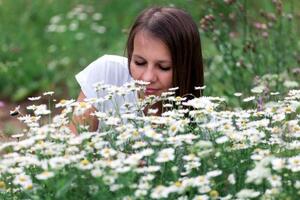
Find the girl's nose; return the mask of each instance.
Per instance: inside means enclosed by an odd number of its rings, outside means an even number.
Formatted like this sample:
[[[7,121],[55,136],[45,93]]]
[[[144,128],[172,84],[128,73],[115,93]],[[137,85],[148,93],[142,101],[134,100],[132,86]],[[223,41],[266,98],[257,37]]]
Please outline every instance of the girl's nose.
[[[155,82],[156,78],[156,76],[153,68],[148,66],[145,70],[143,74],[143,81],[150,82]]]

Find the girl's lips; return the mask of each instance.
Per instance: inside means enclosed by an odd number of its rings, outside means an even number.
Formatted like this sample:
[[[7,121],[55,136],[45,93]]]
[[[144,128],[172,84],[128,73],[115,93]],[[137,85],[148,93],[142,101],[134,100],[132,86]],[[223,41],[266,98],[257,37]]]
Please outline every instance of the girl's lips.
[[[159,89],[150,88],[146,88],[145,93],[147,95],[151,95],[155,94],[158,90]]]

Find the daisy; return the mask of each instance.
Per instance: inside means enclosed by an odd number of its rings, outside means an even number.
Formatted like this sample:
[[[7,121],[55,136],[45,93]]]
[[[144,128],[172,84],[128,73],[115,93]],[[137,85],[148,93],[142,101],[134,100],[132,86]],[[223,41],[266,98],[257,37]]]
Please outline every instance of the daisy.
[[[49,92],[44,92],[43,95],[45,96],[49,95],[47,96],[52,96],[54,93],[54,91],[47,91]]]
[[[251,97],[244,98],[243,101],[244,102],[249,102],[255,100],[255,96],[249,96]]]
[[[28,97],[28,100],[32,101],[36,101],[41,99],[41,96],[36,96],[38,97]]]
[[[46,171],[45,171],[41,173],[36,175],[36,178],[40,180],[46,180],[54,176],[55,175],[54,172]]]
[[[252,189],[243,189],[239,191],[236,195],[237,198],[242,199],[248,199],[258,197],[260,194],[261,193]]]
[[[292,172],[296,172],[300,171],[300,156],[293,156],[295,157],[288,158],[287,163],[287,168],[291,170]]]
[[[175,154],[174,156],[175,150],[172,148],[168,148],[161,150],[158,155],[158,157],[154,160],[157,161],[155,162],[162,163],[174,160],[175,158]]]
[[[16,108],[15,106],[15,109],[11,111],[10,110],[10,115],[13,116],[15,116],[21,113],[20,110],[20,106],[19,104]]]

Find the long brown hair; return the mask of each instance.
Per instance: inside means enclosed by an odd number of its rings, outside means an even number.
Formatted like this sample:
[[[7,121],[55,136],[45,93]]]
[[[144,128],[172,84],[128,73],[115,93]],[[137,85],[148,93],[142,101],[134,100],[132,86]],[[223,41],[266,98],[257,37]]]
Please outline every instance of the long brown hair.
[[[127,53],[129,70],[130,72],[130,66],[134,45],[134,37],[140,30],[147,31],[166,44],[171,54],[173,69],[173,87],[179,87],[179,90],[175,91],[177,96],[183,96],[188,94],[192,94],[199,97],[199,91],[195,92],[195,86],[203,86],[204,82],[204,77],[202,55],[200,37],[197,26],[190,15],[184,11],[180,9],[169,7],[151,7],[141,12],[134,23],[130,30],[127,42]]]

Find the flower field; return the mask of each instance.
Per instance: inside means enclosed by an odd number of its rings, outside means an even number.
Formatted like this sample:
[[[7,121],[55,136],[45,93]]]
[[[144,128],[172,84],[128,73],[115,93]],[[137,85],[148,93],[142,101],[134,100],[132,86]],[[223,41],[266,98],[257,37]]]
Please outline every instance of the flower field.
[[[300,200],[300,44],[299,40],[300,4],[298,0],[269,0],[261,1],[239,0],[198,0],[150,0],[108,0],[20,1],[0,0],[0,184],[0,199],[60,199],[104,199],[135,200],[139,199],[218,200],[235,199]],[[80,90],[74,76],[91,62],[104,54],[124,55],[124,49],[131,24],[140,11],[153,5],[183,8],[192,16],[199,28],[205,71],[205,87],[197,87],[202,97],[192,99],[174,96],[175,87],[160,97],[149,96],[136,102],[126,102],[127,94],[143,91],[144,82],[129,83],[121,87],[108,86],[101,83],[95,85],[95,90],[103,95],[97,99],[87,99],[81,103],[74,101]],[[82,113],[93,106],[99,109],[91,115],[98,118],[100,127],[96,132],[90,132]],[[77,125],[78,135],[73,134],[68,127],[74,115],[86,123]],[[148,109],[145,116],[144,108],[162,101],[163,111],[161,116],[157,116],[157,109]],[[12,118],[20,120],[26,128],[15,123],[4,121]],[[112,106],[110,112],[101,112],[108,105]],[[13,105],[24,105],[8,112]]]
[[[41,97],[31,98],[34,104],[26,108],[29,114],[20,114],[18,108],[10,113],[28,125],[28,129],[16,137],[15,141],[1,144],[0,149],[0,195],[1,199],[164,199],[193,199],[197,200],[216,199],[299,199],[300,195],[300,90],[292,90],[284,97],[273,93],[268,102],[264,102],[263,106],[257,107],[258,95],[241,99],[244,104],[251,104],[252,109],[228,108],[224,99],[219,97],[202,97],[189,100],[184,97],[174,97],[175,87],[158,99],[152,96],[134,103],[126,102],[118,105],[118,98],[124,99],[126,93],[141,90],[131,83],[119,88],[100,84],[95,89],[105,90],[107,95],[98,99],[88,99],[84,102],[78,103],[73,100],[62,100],[53,105],[52,92],[44,93],[43,98],[49,98],[49,105],[36,105]],[[81,125],[78,129],[81,133],[75,136],[68,127],[72,113],[79,116],[92,105],[98,104],[102,105],[106,102],[111,102],[116,106],[115,112],[104,113],[99,111],[91,113],[99,119],[101,127],[97,132],[88,132],[88,127]],[[146,106],[159,100],[163,102],[164,111],[161,116],[155,116],[156,110],[150,109],[147,116],[139,114]],[[51,108],[62,109],[60,114],[51,117]]]

